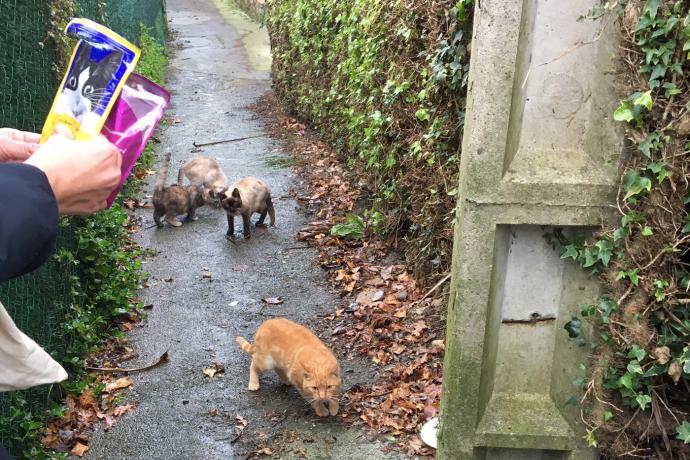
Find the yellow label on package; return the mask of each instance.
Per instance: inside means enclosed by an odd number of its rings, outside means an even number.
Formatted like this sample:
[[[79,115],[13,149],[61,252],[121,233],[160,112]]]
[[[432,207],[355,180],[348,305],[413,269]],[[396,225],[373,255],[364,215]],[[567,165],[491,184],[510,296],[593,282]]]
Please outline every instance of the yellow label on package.
[[[91,139],[99,134],[124,84],[134,68],[140,56],[140,49],[110,29],[88,19],[75,18],[65,28],[65,34],[76,36],[79,40],[73,52],[65,75],[61,83],[43,128],[41,142],[45,142],[54,133],[58,125],[62,125],[69,130],[75,139]]]

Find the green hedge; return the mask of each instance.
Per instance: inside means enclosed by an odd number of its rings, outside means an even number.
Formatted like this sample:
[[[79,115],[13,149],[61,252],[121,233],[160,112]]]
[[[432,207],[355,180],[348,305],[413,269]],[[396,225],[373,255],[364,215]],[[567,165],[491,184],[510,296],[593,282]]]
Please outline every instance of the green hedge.
[[[294,114],[312,124],[365,178],[372,200],[364,216],[376,216],[382,211],[386,217],[384,229],[387,233],[404,236],[406,255],[423,271],[448,269],[453,238],[451,226],[455,201],[469,57],[468,43],[471,37],[472,0],[448,1],[416,0],[268,0],[264,9],[273,51],[273,75],[276,94]]]

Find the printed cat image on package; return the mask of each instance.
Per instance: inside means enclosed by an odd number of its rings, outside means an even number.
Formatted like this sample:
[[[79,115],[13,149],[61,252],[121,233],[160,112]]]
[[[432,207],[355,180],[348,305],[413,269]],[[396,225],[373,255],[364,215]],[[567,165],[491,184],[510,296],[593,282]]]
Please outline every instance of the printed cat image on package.
[[[75,18],[66,26],[65,33],[79,39],[71,57],[69,64],[43,128],[41,142],[45,142],[55,131],[55,126],[64,125],[72,132],[75,139],[91,139],[99,134],[125,82],[133,70],[140,56],[140,49],[108,28],[87,19]]]

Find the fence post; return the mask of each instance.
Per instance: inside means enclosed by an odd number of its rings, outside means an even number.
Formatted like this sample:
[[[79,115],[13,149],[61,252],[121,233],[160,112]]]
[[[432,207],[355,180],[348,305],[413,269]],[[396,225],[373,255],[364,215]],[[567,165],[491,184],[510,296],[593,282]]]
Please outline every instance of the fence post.
[[[543,235],[555,227],[565,227],[569,231],[584,231],[611,218],[618,177],[618,164],[624,147],[611,117],[618,99],[613,82],[618,28],[611,18],[577,20],[601,3],[597,0],[476,0],[467,113],[463,142],[456,221],[451,295],[449,300],[438,459],[592,459],[597,451],[587,448],[579,408],[565,403],[580,391],[571,382],[583,374],[578,365],[586,362],[588,351],[571,342],[563,328],[581,302],[595,298],[599,287],[576,266],[563,260]]]

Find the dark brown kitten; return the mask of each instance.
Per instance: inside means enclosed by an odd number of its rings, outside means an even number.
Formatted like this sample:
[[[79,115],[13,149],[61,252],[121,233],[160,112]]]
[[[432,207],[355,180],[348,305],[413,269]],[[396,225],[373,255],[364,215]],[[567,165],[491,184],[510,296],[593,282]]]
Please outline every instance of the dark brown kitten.
[[[178,215],[186,214],[188,219],[196,220],[195,212],[197,208],[202,206],[211,200],[206,189],[198,185],[191,185],[187,187],[183,187],[176,184],[165,186],[165,181],[167,177],[171,155],[171,151],[167,150],[161,166],[154,191],[153,199],[154,211],[154,222],[160,227],[162,227],[161,217],[165,216],[165,221],[172,226],[177,227],[183,225],[177,218]]]
[[[261,180],[251,177],[247,177],[239,180],[229,187],[231,191],[230,195],[220,194],[221,204],[227,213],[228,229],[226,235],[229,238],[234,238],[234,216],[241,216],[243,221],[243,233],[245,238],[250,238],[251,235],[250,230],[251,216],[255,213],[260,213],[260,217],[255,226],[263,226],[267,213],[270,217],[271,221],[271,226],[275,226],[275,213],[272,201],[269,187]]]

